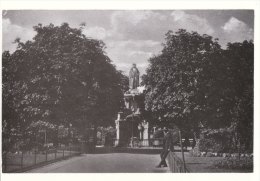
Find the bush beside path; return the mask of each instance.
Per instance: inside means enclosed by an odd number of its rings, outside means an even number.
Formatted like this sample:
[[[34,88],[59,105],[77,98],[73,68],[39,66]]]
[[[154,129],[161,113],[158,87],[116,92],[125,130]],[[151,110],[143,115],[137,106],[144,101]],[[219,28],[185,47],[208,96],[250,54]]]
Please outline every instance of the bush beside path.
[[[244,173],[251,172],[254,170],[250,169],[242,169],[236,168],[232,169],[224,167],[220,167],[222,168],[216,166],[216,163],[224,163],[226,162],[226,158],[220,157],[194,157],[189,154],[191,153],[186,152],[185,154],[184,152],[185,158],[185,162],[187,167],[191,173],[232,173],[230,172],[237,173],[241,172]],[[176,155],[180,158],[182,158],[180,152],[178,153],[177,151]]]

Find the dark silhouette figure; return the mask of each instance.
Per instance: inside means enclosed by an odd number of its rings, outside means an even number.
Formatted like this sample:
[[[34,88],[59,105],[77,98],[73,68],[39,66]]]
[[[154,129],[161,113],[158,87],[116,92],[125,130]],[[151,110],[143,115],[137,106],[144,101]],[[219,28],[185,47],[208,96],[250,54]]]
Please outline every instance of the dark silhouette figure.
[[[162,167],[167,167],[167,165],[166,160],[165,160],[167,156],[170,151],[173,151],[173,144],[172,133],[166,128],[165,127],[163,131],[164,131],[163,147],[163,151],[160,153],[161,161],[157,167],[158,168],[164,166]]]

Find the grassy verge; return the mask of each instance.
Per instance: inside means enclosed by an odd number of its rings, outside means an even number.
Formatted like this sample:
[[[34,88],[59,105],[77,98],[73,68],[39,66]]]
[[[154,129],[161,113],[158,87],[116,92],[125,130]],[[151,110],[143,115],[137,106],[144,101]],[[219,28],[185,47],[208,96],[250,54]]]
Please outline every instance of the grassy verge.
[[[187,168],[189,169],[191,173],[246,173],[251,172],[253,171],[253,161],[249,162],[251,163],[248,162],[248,166],[250,163],[252,166],[250,167],[239,167],[235,166],[231,167],[220,166],[221,163],[222,165],[222,162],[224,166],[227,159],[228,158],[218,157],[191,157],[189,153],[185,153],[185,160]],[[181,153],[175,153],[177,154],[180,159],[181,157]]]

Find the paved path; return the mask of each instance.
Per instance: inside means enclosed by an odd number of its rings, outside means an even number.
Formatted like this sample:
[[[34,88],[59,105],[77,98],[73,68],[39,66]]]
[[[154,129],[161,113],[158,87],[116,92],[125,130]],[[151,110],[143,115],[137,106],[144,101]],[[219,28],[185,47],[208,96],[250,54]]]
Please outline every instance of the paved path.
[[[57,162],[43,167],[28,171],[28,172],[33,173],[142,173],[163,172],[167,172],[167,168],[154,168],[159,163],[160,159],[159,154],[148,154],[126,153],[108,153],[106,154],[84,154],[80,156]]]

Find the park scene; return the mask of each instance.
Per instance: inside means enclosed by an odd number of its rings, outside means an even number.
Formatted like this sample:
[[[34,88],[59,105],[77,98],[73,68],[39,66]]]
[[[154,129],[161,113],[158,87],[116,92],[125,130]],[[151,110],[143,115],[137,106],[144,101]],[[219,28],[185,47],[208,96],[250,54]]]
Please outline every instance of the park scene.
[[[3,43],[2,62],[2,173],[250,173],[254,171],[254,134],[254,10],[95,10],[47,10],[9,10],[2,12]]]

